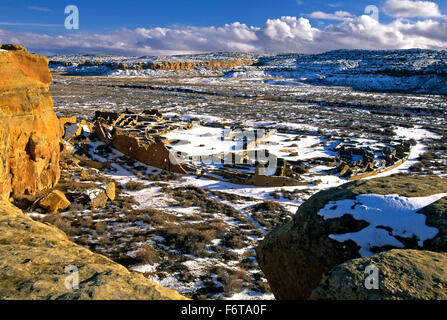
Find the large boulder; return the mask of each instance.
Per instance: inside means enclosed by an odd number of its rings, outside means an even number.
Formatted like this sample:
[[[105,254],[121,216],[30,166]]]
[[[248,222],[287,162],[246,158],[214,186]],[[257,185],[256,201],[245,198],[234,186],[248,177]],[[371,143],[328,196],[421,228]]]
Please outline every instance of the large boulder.
[[[320,282],[323,275],[334,267],[346,261],[397,248],[417,249],[443,252],[447,251],[447,199],[442,197],[447,191],[447,180],[434,176],[410,176],[401,175],[396,176],[351,182],[338,187],[320,192],[313,196],[301,206],[292,221],[272,231],[260,244],[257,249],[257,259],[277,299],[307,299]],[[428,197],[430,198],[412,199],[415,197]]]
[[[62,211],[66,209],[70,206],[70,202],[66,197],[64,193],[58,190],[54,190],[45,197],[39,201],[39,205],[50,213],[56,213],[60,211]]]
[[[62,135],[62,130],[58,119],[53,109],[53,103],[49,89],[52,79],[48,66],[48,59],[28,52],[22,46],[12,45],[2,45],[0,52],[0,68],[1,72],[0,81],[0,194],[6,198],[10,196],[33,195],[42,190],[54,187],[60,176],[59,160],[60,156],[60,139]]]
[[[312,292],[311,299],[340,300],[433,300],[438,299],[447,300],[447,253],[440,253],[418,250],[392,250],[388,252],[378,254],[367,258],[361,258],[348,261],[334,268],[325,275],[319,286]],[[374,288],[374,279],[369,277],[374,276],[372,268],[376,268],[377,284]]]
[[[9,203],[0,200],[0,277],[1,281],[0,292],[0,299],[29,300],[43,299],[120,300],[181,300],[186,299],[176,291],[164,288],[147,279],[141,274],[133,272],[103,256],[94,253],[69,241],[66,235],[55,227],[37,222],[26,216],[17,208]]]

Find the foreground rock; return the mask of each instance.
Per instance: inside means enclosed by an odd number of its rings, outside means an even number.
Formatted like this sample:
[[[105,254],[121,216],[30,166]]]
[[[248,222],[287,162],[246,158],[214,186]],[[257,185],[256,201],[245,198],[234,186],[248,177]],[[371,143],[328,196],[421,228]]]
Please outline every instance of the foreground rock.
[[[318,288],[313,291],[310,299],[363,300],[409,300],[413,299],[424,300],[447,299],[447,253],[439,253],[427,251],[411,250],[394,250],[376,255],[367,258],[350,260],[336,267],[324,276]],[[364,269],[372,265],[378,269],[378,289],[367,289],[365,282],[369,283]]]
[[[60,152],[60,139],[63,134],[57,117],[53,110],[53,104],[49,89],[52,78],[48,68],[48,59],[28,52],[23,47],[14,45],[2,45],[0,53],[0,147],[0,195],[7,199],[11,193],[13,197],[25,194],[33,195],[42,190],[54,187],[60,176],[59,162]]]
[[[0,277],[1,281],[0,292],[0,299],[95,299],[111,299],[181,300],[186,299],[174,290],[167,289],[157,285],[140,274],[132,273],[122,266],[101,255],[96,254],[69,241],[66,235],[54,227],[37,222],[26,216],[17,208],[8,203],[0,201]],[[69,276],[75,276],[70,272],[75,266],[78,271],[79,284],[78,289],[69,289],[75,287],[75,283],[70,280]]]
[[[58,190],[54,190],[39,202],[39,205],[45,209],[50,213],[56,213],[60,211],[62,211],[69,207],[71,203],[68,200],[65,196],[64,193]]]
[[[116,186],[114,182],[111,182],[106,185],[105,190],[106,194],[109,199],[109,200],[114,201],[116,197]]]
[[[90,190],[88,191],[88,195],[91,201],[91,206],[92,210],[98,209],[99,208],[103,208],[107,205],[108,197],[105,190],[103,189],[93,189],[95,190]]]
[[[273,292],[278,299],[307,299],[320,282],[323,275],[337,265],[352,259],[359,258],[364,255],[382,252],[395,248],[417,249],[443,252],[447,251],[447,200],[438,194],[447,193],[447,181],[438,177],[406,176],[394,176],[350,183],[328,190],[317,193],[302,205],[292,221],[271,232],[257,248],[257,259],[268,280]],[[393,196],[381,197],[378,195],[396,195],[407,197],[423,197],[438,195],[432,199],[433,203],[420,210],[408,214],[402,221],[409,221],[409,223],[396,226],[385,221],[376,225],[367,219],[368,214],[374,213],[380,218],[390,213],[407,214],[398,210],[400,203],[404,203],[404,199]],[[375,202],[369,203],[361,195],[372,195],[382,201],[381,208],[375,207]],[[338,201],[351,199],[349,205]],[[423,231],[423,234],[414,234],[414,229]],[[358,236],[357,242],[349,238],[354,235]],[[363,213],[366,219],[359,218]],[[335,216],[331,219],[331,210]],[[388,205],[392,209],[385,209]]]

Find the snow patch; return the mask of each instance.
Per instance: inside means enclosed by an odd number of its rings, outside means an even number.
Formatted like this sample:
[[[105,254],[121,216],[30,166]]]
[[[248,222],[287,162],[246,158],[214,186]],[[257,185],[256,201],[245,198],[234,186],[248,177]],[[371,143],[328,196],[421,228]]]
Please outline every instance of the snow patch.
[[[446,196],[447,193],[443,193],[426,197],[417,197],[409,198],[396,195],[380,195],[374,194],[360,195],[354,200],[348,200],[332,201],[325,206],[318,214],[326,220],[330,219],[339,218],[346,214],[350,214],[354,219],[366,221],[371,225],[357,232],[342,234],[330,234],[330,238],[340,242],[344,242],[348,240],[354,241],[360,248],[359,252],[363,258],[374,254],[370,251],[372,247],[382,247],[388,245],[403,248],[404,246],[395,236],[410,238],[414,236],[419,240],[418,245],[423,247],[423,242],[436,236],[438,232],[437,228],[426,226],[426,215],[416,213],[421,209],[433,203]],[[384,230],[389,228],[393,231]]]

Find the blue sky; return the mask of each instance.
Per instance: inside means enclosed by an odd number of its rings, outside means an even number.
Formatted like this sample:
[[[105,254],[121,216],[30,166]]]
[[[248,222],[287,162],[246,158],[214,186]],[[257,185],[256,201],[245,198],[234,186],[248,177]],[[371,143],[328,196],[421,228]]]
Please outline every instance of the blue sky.
[[[165,27],[176,25],[190,25],[206,27],[211,25],[218,26],[232,23],[237,21],[249,25],[262,26],[268,18],[279,18],[283,16],[304,16],[316,11],[331,12],[339,10],[350,12],[356,15],[361,15],[367,5],[373,4],[378,6],[385,1],[358,0],[342,1],[301,0],[303,1],[289,0],[264,1],[260,0],[180,0],[150,1],[138,0],[116,1],[94,0],[58,1],[53,0],[39,1],[3,0],[0,6],[0,22],[43,24],[49,24],[60,25],[60,27],[30,26],[3,26],[3,28],[18,31],[33,31],[51,33],[65,32],[63,26],[65,18],[64,9],[66,5],[71,4],[78,6],[80,13],[81,30],[92,32],[105,32],[125,27],[131,29],[142,27],[146,28]],[[311,19],[314,23],[327,24],[332,20]],[[447,1],[437,1],[441,9],[446,9]],[[391,17],[383,16],[384,21],[391,21]]]
[[[429,1],[401,0],[353,0],[345,1],[275,0],[194,0],[136,1],[77,0],[68,2],[57,0],[28,1],[24,0],[2,0],[0,4],[0,43],[14,40],[40,52],[44,51],[42,40],[47,40],[48,53],[74,52],[127,54],[144,54],[185,53],[217,50],[252,51],[295,51],[312,52],[328,50],[345,46],[356,48],[372,48],[375,42],[378,49],[394,47],[401,48],[411,47],[444,48],[447,41],[441,31],[446,25],[447,0]],[[77,5],[80,13],[80,30],[65,30],[64,25],[65,15],[64,8],[70,4]],[[376,5],[379,10],[380,24],[373,26],[367,18],[362,17],[367,5]],[[194,37],[202,38],[203,47],[193,42]],[[348,38],[331,40],[331,36],[341,35]],[[122,44],[113,47],[111,38]],[[127,41],[132,50],[123,50]],[[380,35],[378,39],[374,34],[374,27]],[[166,28],[160,35],[159,27]],[[360,34],[365,28],[370,30],[366,33]],[[186,32],[186,41],[181,35]],[[392,32],[396,38],[388,36]],[[212,29],[221,27],[218,32]],[[221,43],[216,46],[213,41]]]

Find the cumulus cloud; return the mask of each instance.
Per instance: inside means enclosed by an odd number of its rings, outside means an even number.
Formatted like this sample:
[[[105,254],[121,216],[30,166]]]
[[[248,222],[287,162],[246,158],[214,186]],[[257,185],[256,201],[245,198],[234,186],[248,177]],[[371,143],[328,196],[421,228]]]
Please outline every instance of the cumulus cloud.
[[[268,19],[264,27],[259,31],[257,33],[264,38],[267,38],[273,41],[283,41],[287,39],[297,40],[298,39],[311,41],[313,38],[313,31],[316,30],[312,28],[310,23],[308,19],[303,18],[299,18],[286,16],[279,19]]]
[[[344,11],[337,11],[334,13],[326,13],[321,11],[317,11],[312,13],[308,16],[311,18],[321,19],[330,20],[344,20],[348,18],[352,17],[351,13]]]
[[[442,17],[438,4],[434,2],[428,1],[397,0],[387,0],[383,8],[384,11],[387,15],[400,18],[429,17]]]
[[[268,19],[262,27],[250,26],[237,22],[219,27],[201,27],[189,26],[185,27],[153,28],[122,29],[107,33],[98,33],[94,34],[85,32],[67,33],[60,35],[50,35],[21,32],[14,32],[0,29],[0,43],[20,43],[35,52],[48,55],[66,53],[92,53],[130,55],[166,55],[220,51],[255,52],[284,53],[290,52],[309,53],[317,53],[337,49],[406,49],[410,48],[447,49],[447,20],[435,20],[431,19],[416,21],[398,19],[388,24],[382,24],[369,16],[364,15],[359,17],[347,17],[340,22],[321,28],[313,27],[307,18],[286,16],[278,19]]]

